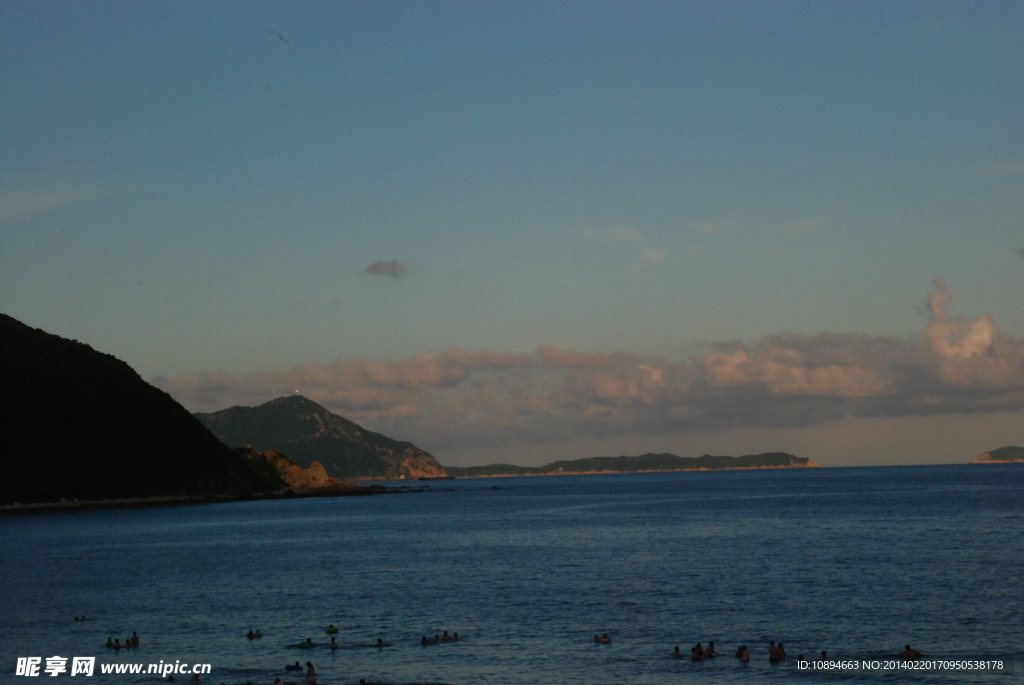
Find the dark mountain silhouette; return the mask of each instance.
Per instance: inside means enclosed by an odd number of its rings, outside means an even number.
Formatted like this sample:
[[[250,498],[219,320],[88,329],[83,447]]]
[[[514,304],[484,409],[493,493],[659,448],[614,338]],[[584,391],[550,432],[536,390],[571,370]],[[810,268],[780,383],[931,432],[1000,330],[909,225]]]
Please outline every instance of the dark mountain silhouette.
[[[616,472],[621,473],[653,471],[710,470],[757,468],[818,467],[818,465],[807,458],[802,458],[781,452],[736,457],[704,455],[700,457],[682,457],[670,454],[656,454],[650,453],[638,456],[598,457],[567,461],[558,461],[539,467],[524,467],[505,464],[496,464],[463,468],[444,467],[449,474],[458,477],[475,477],[505,475],[547,475],[581,473]]]
[[[142,380],[126,363],[83,344],[32,328],[0,313],[0,387],[5,399],[0,417],[0,435],[4,445],[0,457],[0,504],[112,499],[170,496],[250,495],[284,486],[272,473],[257,474],[242,457],[223,445],[200,423],[168,395]]]
[[[236,406],[212,413],[197,413],[193,415],[224,443],[233,447],[250,446],[259,451],[273,450],[285,453],[301,467],[308,468],[313,461],[319,461],[330,476],[347,480],[360,480],[435,477],[447,475],[433,456],[408,442],[401,442],[367,430],[300,395],[279,397],[257,407]]]

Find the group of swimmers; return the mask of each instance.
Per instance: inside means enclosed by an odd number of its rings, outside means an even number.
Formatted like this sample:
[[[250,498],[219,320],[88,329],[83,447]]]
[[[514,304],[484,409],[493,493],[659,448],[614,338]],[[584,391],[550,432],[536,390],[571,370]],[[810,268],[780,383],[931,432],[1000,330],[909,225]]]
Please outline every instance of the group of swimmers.
[[[306,661],[306,668],[305,685],[316,685],[316,672],[313,665],[310,661]],[[296,661],[294,665],[289,665],[285,666],[285,671],[301,671],[302,667],[299,661]],[[280,685],[281,683],[280,678],[275,678],[274,685]]]
[[[701,643],[697,643],[691,650],[690,658],[693,662],[722,656],[715,650],[713,641],[709,641],[707,649],[703,647]],[[776,643],[771,640],[768,652],[769,662],[774,664],[785,660],[787,656],[783,643]],[[920,659],[923,655],[909,645],[905,645],[905,650],[896,656],[909,660]],[[745,663],[750,661],[750,652],[747,645],[740,645],[734,654],[735,658]],[[684,654],[680,651],[680,647],[676,646],[673,653],[674,658],[683,658]],[[823,650],[819,660],[828,661],[827,652]],[[802,653],[797,657],[798,661],[808,661]],[[600,641],[595,635],[595,642]],[[607,642],[610,643],[610,637]]]
[[[321,646],[325,646],[331,650],[342,649],[342,645],[337,643],[337,638],[332,636],[329,643],[325,645],[313,642],[311,638],[307,638],[305,641],[290,645],[288,647],[299,649],[309,649]],[[391,643],[385,643],[382,638],[377,638],[376,644],[364,645],[358,645],[358,647],[372,647],[381,648],[391,646]],[[261,634],[256,637],[262,637]]]
[[[121,643],[119,639],[112,640],[109,636],[105,646],[107,648],[111,648],[117,650],[124,648],[134,648],[139,646],[139,638],[136,631],[133,631],[132,637],[126,638],[125,643]]]
[[[460,640],[458,632],[454,632],[453,635],[449,635],[447,630],[445,630],[442,635],[435,635],[434,638],[430,639],[425,636],[422,637],[420,643],[423,646],[438,644],[442,642],[456,642]]]

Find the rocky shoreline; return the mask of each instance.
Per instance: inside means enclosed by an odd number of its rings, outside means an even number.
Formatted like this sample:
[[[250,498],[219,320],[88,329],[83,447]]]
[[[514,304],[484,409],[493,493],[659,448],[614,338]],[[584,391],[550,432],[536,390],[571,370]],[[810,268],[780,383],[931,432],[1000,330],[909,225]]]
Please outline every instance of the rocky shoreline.
[[[277,500],[394,494],[422,493],[425,489],[406,486],[392,487],[376,485],[344,489],[288,490],[267,494],[244,496],[221,495],[205,496],[168,496],[125,498],[94,500],[62,500],[58,502],[38,503],[13,503],[0,506],[0,515],[11,514],[48,512],[146,508],[253,501]]]

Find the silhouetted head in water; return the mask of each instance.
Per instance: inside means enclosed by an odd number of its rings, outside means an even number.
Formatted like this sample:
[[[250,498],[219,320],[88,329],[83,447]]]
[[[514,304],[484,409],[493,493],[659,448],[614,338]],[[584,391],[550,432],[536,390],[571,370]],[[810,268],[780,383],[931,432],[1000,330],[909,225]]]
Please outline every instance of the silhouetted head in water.
[[[824,649],[822,652],[821,650],[821,656],[822,660],[827,660],[827,653]]]

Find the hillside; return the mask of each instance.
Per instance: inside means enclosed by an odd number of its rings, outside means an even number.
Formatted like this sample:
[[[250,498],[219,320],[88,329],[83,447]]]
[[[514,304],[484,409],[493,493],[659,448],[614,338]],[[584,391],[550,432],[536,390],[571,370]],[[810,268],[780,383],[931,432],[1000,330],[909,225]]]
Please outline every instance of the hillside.
[[[57,502],[62,499],[95,500],[173,496],[245,496],[282,486],[281,480],[253,471],[244,458],[230,450],[167,394],[146,383],[128,364],[83,344],[32,328],[0,313],[0,385],[5,397],[0,419],[3,448],[0,458],[0,504]]]
[[[973,459],[970,463],[975,464],[998,463],[1015,463],[1024,462],[1024,447],[1008,446],[981,454]]]
[[[225,444],[234,447],[249,446],[259,451],[272,450],[286,453],[303,468],[308,468],[314,460],[320,462],[329,476],[346,480],[376,480],[445,476],[445,472],[433,456],[410,443],[398,441],[368,430],[299,395],[278,398],[257,407],[236,406],[212,413],[198,413],[194,416]]]
[[[619,473],[660,471],[710,470],[764,468],[818,467],[818,465],[806,458],[801,458],[781,452],[736,457],[704,455],[696,458],[682,457],[670,454],[656,454],[650,453],[638,456],[598,457],[567,461],[556,461],[540,467],[525,467],[503,464],[461,468],[457,467],[444,467],[449,474],[458,477],[552,475],[610,472]]]

